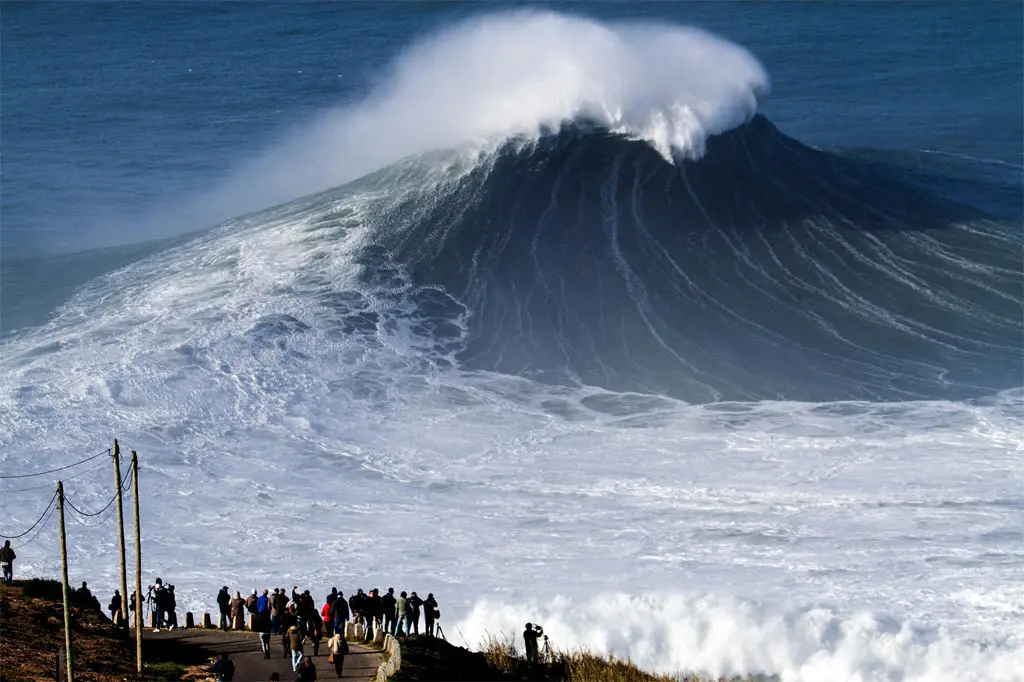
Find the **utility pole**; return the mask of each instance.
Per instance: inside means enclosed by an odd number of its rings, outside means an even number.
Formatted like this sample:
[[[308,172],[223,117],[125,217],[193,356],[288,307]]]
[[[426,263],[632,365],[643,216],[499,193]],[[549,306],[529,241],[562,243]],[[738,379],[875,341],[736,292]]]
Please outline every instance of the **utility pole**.
[[[139,505],[139,485],[137,452],[132,450],[132,466],[134,497],[134,507],[136,554],[136,583],[135,587],[136,601],[136,643],[137,673],[141,676],[143,668],[142,648],[143,612],[141,572],[142,568],[141,555],[141,539]]]
[[[120,453],[118,440],[114,439],[113,454],[118,522],[118,537],[120,557],[121,583],[121,612],[125,636],[129,631],[129,622],[128,605],[129,599],[127,591],[126,556],[123,512],[122,489],[122,483],[120,465]]]
[[[63,607],[67,671],[67,682],[73,682],[72,651],[70,624],[69,593],[68,586],[68,570],[64,511],[64,495],[62,481],[58,481],[57,490],[59,521],[60,547],[61,551]]]

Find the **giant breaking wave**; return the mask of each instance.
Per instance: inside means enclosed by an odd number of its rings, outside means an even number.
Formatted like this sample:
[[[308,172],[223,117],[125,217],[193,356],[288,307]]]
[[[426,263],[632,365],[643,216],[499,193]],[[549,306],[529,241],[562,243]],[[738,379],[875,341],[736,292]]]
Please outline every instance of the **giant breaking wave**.
[[[233,583],[290,575],[317,588],[375,573],[514,591],[501,570],[527,555],[518,577],[543,591],[606,586],[611,572],[640,581],[657,575],[667,597],[655,606],[628,596],[530,609],[560,627],[565,642],[624,649],[646,665],[722,672],[777,671],[786,679],[1013,679],[1023,665],[1017,639],[995,652],[957,632],[918,632],[912,616],[940,622],[964,613],[963,602],[935,600],[922,565],[944,590],[960,577],[959,558],[933,557],[932,545],[964,545],[994,568],[966,598],[1002,603],[1014,589],[1011,572],[985,557],[998,550],[1009,566],[1020,535],[1010,527],[1011,493],[980,480],[974,450],[992,473],[1012,469],[1021,392],[965,403],[1020,385],[1020,235],[979,208],[944,197],[939,178],[804,146],[755,113],[768,76],[748,52],[698,31],[654,25],[608,25],[546,12],[476,19],[420,44],[402,57],[387,82],[357,106],[329,112],[206,197],[199,212],[228,212],[306,195],[177,242],[85,285],[45,325],[6,336],[0,356],[0,436],[7,465],[59,461],[102,433],[115,433],[147,457],[146,555],[178,579],[182,604],[202,611],[212,576]],[[469,604],[461,589],[446,602],[463,609],[468,636],[526,619],[519,607]],[[797,592],[792,609],[677,593],[681,575],[699,592]],[[257,542],[238,542],[199,572],[179,557],[207,549],[221,527],[244,528]],[[907,508],[941,516],[959,505],[980,510],[971,529],[937,523],[906,531]],[[373,544],[338,527],[338,513],[362,514],[378,513]],[[897,574],[877,543],[915,535],[894,548],[911,566]],[[72,539],[74,557],[110,539],[86,529]],[[848,596],[854,613],[813,606],[821,594]],[[935,466],[951,442],[962,443],[955,468]],[[910,625],[858,611],[898,607]],[[416,534],[436,539],[437,553],[409,551]],[[980,609],[967,629],[990,616],[1011,622],[1016,612]],[[292,551],[325,568],[297,576]],[[850,489],[828,483],[844,467],[857,472]],[[834,402],[919,398],[954,402]],[[199,501],[212,490],[233,504]],[[291,532],[298,516],[309,538]]]

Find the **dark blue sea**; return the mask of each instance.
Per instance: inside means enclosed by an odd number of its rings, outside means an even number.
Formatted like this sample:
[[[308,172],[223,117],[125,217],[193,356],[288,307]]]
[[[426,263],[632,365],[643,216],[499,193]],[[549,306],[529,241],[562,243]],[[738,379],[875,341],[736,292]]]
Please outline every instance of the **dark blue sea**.
[[[616,651],[657,670],[778,674],[782,680],[1024,680],[1024,350],[1024,10],[1020,2],[38,2],[0,2],[0,468],[4,474],[59,467],[119,440],[144,459],[147,580],[170,575],[187,607],[206,611],[216,586],[400,587],[434,592],[465,643],[541,620],[557,644]],[[112,591],[117,571],[106,526],[88,520],[71,540],[73,577]],[[14,479],[0,481],[0,532],[32,524],[51,495]],[[55,572],[52,522],[18,549],[22,572]],[[103,507],[109,470],[102,468],[66,484],[83,506]]]

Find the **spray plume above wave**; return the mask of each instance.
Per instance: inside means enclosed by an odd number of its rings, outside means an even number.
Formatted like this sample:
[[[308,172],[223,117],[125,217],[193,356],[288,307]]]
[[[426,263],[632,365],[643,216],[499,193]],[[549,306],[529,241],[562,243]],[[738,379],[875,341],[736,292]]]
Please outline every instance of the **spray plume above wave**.
[[[761,64],[745,49],[695,28],[653,23],[607,23],[550,12],[524,11],[481,16],[443,30],[403,52],[379,84],[357,105],[329,111],[247,167],[216,193],[215,202],[229,202],[236,214],[258,202],[264,206],[337,185],[412,154],[466,144],[497,144],[510,137],[535,137],[573,121],[587,121],[631,138],[645,140],[665,157],[701,155],[707,137],[742,124],[755,114],[759,97],[768,93],[769,79]]]

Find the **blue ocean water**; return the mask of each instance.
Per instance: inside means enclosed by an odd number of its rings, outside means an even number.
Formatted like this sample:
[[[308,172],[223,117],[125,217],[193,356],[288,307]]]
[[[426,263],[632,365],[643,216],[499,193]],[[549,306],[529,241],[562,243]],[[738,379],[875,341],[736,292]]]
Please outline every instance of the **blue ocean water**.
[[[471,3],[3,2],[0,9],[0,455],[4,471],[62,463],[116,436],[145,456],[151,571],[174,574],[182,602],[201,609],[210,585],[292,577],[319,590],[336,582],[428,580],[468,638],[541,619],[561,642],[616,650],[657,669],[775,673],[787,680],[1022,679],[1022,496],[1024,461],[1021,334],[1024,11],[1018,2],[745,2]],[[73,565],[99,587],[116,574],[85,547],[108,547],[97,529],[72,539]],[[13,526],[35,513],[34,498],[0,490],[0,508]],[[26,571],[52,571],[52,551],[33,544],[18,550]],[[234,549],[200,569],[180,557],[213,545]],[[374,543],[346,529],[376,514]],[[78,494],[103,504],[83,475]],[[267,557],[266,541],[288,550]]]

